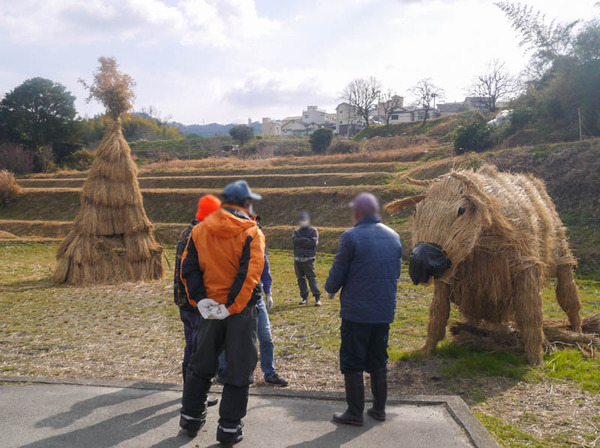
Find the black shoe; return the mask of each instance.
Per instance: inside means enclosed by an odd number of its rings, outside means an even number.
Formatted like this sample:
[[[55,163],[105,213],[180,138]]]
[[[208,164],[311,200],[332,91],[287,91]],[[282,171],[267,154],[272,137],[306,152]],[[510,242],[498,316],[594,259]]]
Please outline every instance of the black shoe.
[[[240,423],[237,428],[225,428],[219,425],[217,431],[217,440],[221,445],[226,446],[231,446],[240,442],[243,440],[243,423]]]
[[[315,305],[313,306],[318,307],[322,306],[321,305],[321,301],[320,299],[316,299]]]
[[[223,377],[222,377],[220,372],[215,376],[214,381],[217,383],[221,385],[225,385],[225,382]]]
[[[307,305],[308,303],[308,298],[302,298],[302,299],[299,303],[299,305]]]
[[[217,405],[219,401],[218,398],[214,397],[207,397],[207,401],[206,403],[207,407],[209,407],[216,406]]]
[[[189,437],[196,437],[198,432],[201,430],[205,423],[206,417],[200,418],[187,418],[182,415],[180,417],[180,421],[179,425],[183,430],[187,431]]]
[[[348,407],[346,411],[342,413],[336,413],[332,416],[335,423],[358,426],[362,426],[364,422],[363,414],[364,410],[364,383],[362,373],[350,373],[344,375],[345,380],[346,400]]]
[[[273,386],[280,387],[287,387],[288,385],[288,381],[280,377],[277,373],[273,373],[272,375],[265,377],[264,381],[268,384]]]

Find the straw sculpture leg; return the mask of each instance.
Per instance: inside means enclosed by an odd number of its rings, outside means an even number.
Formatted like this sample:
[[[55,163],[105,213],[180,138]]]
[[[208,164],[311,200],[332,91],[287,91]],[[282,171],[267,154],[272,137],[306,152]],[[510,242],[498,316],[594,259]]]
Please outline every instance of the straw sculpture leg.
[[[581,330],[581,319],[580,315],[581,303],[579,297],[577,286],[574,280],[573,267],[570,265],[561,265],[557,267],[557,274],[556,297],[559,304],[568,317],[572,330],[579,333]]]
[[[428,325],[427,336],[426,343],[422,350],[425,354],[429,355],[434,352],[439,341],[444,339],[450,313],[450,302],[451,290],[449,284],[437,281],[435,283],[434,296],[430,308],[430,317]]]
[[[542,293],[541,295],[542,284],[539,269],[537,266],[526,269],[517,274],[514,280],[514,303],[515,319],[523,340],[527,360],[530,365],[539,365],[542,361],[543,334]]]

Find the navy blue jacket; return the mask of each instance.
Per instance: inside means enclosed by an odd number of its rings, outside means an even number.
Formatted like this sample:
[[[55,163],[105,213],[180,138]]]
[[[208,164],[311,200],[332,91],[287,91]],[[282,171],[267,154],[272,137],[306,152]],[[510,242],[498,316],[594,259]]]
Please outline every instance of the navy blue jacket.
[[[325,290],[329,293],[335,293],[342,287],[340,298],[342,319],[358,323],[390,323],[394,321],[396,307],[397,285],[401,269],[402,248],[399,235],[393,230],[381,223],[381,219],[375,215],[361,220],[352,228],[343,233],[340,239],[339,246],[325,285]]]

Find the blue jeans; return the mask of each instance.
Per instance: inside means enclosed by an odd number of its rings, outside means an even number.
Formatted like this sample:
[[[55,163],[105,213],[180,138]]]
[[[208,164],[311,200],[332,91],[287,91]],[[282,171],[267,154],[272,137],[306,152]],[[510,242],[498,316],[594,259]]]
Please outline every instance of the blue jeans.
[[[260,364],[265,378],[269,377],[275,373],[274,360],[274,345],[271,332],[270,322],[264,299],[262,298],[257,302],[258,316],[258,329],[257,334],[259,342],[260,352]],[[225,354],[223,351],[219,357],[219,371],[223,371],[226,370],[226,363]]]

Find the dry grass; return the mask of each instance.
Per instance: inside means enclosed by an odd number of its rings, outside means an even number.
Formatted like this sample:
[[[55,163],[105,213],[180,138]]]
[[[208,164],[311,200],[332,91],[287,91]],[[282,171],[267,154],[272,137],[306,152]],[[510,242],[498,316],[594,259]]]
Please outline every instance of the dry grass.
[[[172,301],[171,277],[151,284],[129,283],[116,286],[100,285],[89,288],[53,285],[49,279],[53,269],[56,244],[12,243],[2,242],[0,246],[3,254],[0,264],[0,369],[5,374],[37,375],[144,381],[179,382],[183,340],[182,329],[177,310]],[[548,368],[529,369],[518,356],[503,356],[499,353],[471,352],[445,344],[434,357],[424,358],[409,354],[424,341],[428,305],[431,300],[431,291],[414,285],[403,275],[400,285],[397,318],[390,335],[390,393],[461,394],[477,412],[483,412],[532,435],[535,440],[543,440],[547,448],[573,446],[562,441],[566,438],[578,443],[594,439],[596,416],[600,415],[600,394],[582,390],[576,379],[554,378],[551,373],[560,369],[553,358],[547,357]],[[280,374],[290,380],[294,389],[342,391],[343,385],[338,369],[339,330],[339,306],[337,300],[325,302],[321,308],[297,306],[298,296],[291,255],[286,252],[271,251],[275,305],[270,313],[276,350],[276,365]],[[593,310],[600,296],[598,283],[589,282],[582,285],[587,314]],[[332,260],[332,256],[320,255],[316,264],[318,281],[323,283]],[[544,291],[547,315],[554,317],[559,316],[556,303],[551,297],[551,287]],[[501,434],[501,442],[510,447],[513,439]],[[597,371],[597,361],[585,361],[587,367]],[[260,373],[257,369],[257,386],[263,386]],[[168,256],[173,258],[173,248],[169,247]]]
[[[10,172],[6,170],[0,170],[0,206],[4,206],[8,204],[18,198],[21,194],[21,188],[17,182],[14,175]]]
[[[325,173],[313,174],[309,173],[295,174],[252,174],[243,176],[253,188],[275,188],[330,186],[375,185],[389,184],[394,178],[394,174],[373,172],[374,173]],[[234,181],[240,179],[240,175],[180,175],[176,176],[147,176],[139,178],[139,184],[142,189],[157,188],[222,188]],[[21,186],[27,188],[80,188],[83,184],[86,178],[25,179],[21,180]]]

